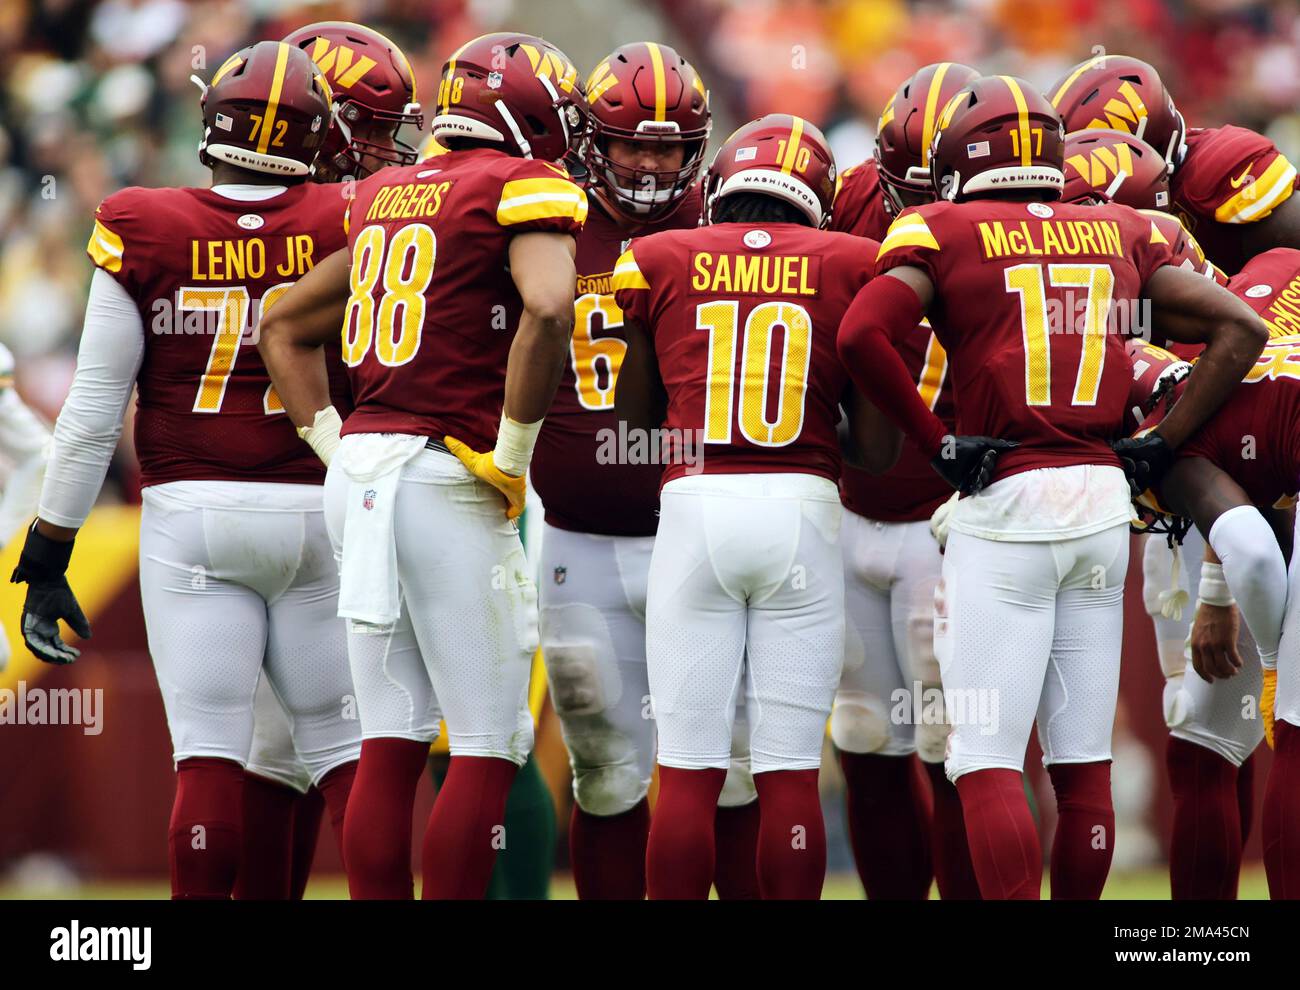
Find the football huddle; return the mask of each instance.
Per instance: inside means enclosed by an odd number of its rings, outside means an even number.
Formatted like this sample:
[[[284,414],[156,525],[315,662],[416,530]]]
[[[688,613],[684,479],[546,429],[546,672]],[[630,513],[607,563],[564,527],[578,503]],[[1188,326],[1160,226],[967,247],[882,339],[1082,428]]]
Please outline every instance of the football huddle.
[[[1247,128],[1188,126],[1154,67],[1124,54],[1089,56],[1049,89],[952,61],[929,64],[897,83],[866,161],[838,162],[817,123],[782,112],[757,117],[711,148],[709,84],[672,46],[651,41],[620,45],[586,73],[542,37],[500,32],[468,40],[447,57],[431,102],[398,45],[365,25],[327,20],[233,52],[197,84],[199,157],[212,176],[209,188],[127,188],[106,197],[88,223],[93,269],[75,375],[54,429],[39,499],[12,581],[26,585],[20,633],[40,661],[65,666],[92,631],[66,573],[117,446],[133,393],[141,491],[139,581],[148,645],[171,736],[177,784],[166,838],[173,899],[301,899],[309,870],[294,811],[317,794],[354,899],[483,899],[511,833],[510,798],[530,778],[539,685],[548,692],[572,769],[571,870],[581,900],[820,899],[829,846],[818,782],[828,735],[844,778],[849,842],[868,899],[1038,899],[1068,899],[1100,899],[1117,846],[1111,772],[1130,547],[1141,547],[1142,595],[1158,648],[1174,810],[1168,874],[1174,899],[1235,899],[1249,829],[1260,830],[1270,897],[1300,898],[1300,595],[1288,595],[1300,453],[1300,178],[1272,141]],[[1050,850],[1043,850],[1024,780],[1034,732],[1058,810]],[[428,820],[412,831],[417,789],[439,736],[450,757]],[[1257,824],[1244,765],[1264,741],[1274,752]],[[28,453],[44,449],[36,422],[6,429]],[[518,523],[526,507],[545,518],[526,554]]]

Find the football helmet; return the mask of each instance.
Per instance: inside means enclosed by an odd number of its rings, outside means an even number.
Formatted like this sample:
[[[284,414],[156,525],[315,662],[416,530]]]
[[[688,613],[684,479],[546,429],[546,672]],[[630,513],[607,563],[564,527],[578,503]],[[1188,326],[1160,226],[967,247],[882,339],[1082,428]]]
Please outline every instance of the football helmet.
[[[1171,167],[1176,166],[1185,152],[1186,125],[1154,67],[1143,61],[1127,56],[1102,55],[1084,61],[1068,72],[1050,91],[1052,104],[1065,122],[1067,132],[1089,129],[1107,129],[1127,132],[1151,145]]]
[[[1048,100],[1022,80],[1009,76],[989,76],[977,78],[953,97],[942,112],[933,140],[930,156],[931,183],[938,198],[957,202],[1005,190],[1040,190],[1043,199],[1057,199],[1063,187],[1064,126]]]
[[[232,54],[218,69],[207,85],[195,75],[190,78],[200,87],[204,134],[199,146],[200,161],[210,169],[219,161],[253,171],[296,177],[308,176],[330,125],[332,90],[313,60],[294,46],[274,41],[262,41]]]
[[[1087,129],[1066,134],[1064,152],[1065,187],[1062,196],[1064,202],[1115,202],[1138,209],[1168,210],[1170,204],[1169,165],[1149,144],[1125,132],[1102,129]]]
[[[306,52],[330,81],[334,92],[334,120],[325,138],[317,163],[316,178],[332,182],[347,176],[362,178],[374,172],[366,157],[387,164],[409,165],[417,161],[416,149],[398,139],[399,128],[404,124],[423,128],[423,117],[417,98],[415,78],[407,58],[398,46],[381,34],[359,24],[340,21],[317,22],[290,33],[282,41]],[[364,135],[387,137],[382,142],[359,136]]]
[[[875,154],[885,208],[891,216],[896,216],[909,205],[900,194],[910,194],[928,201],[934,195],[929,172],[930,149],[940,114],[954,95],[979,76],[978,71],[961,63],[943,62],[925,66],[903,82],[882,111],[877,127]]]
[[[752,192],[772,196],[791,204],[805,214],[813,227],[825,227],[829,222],[839,180],[832,152],[822,132],[807,120],[787,114],[769,114],[743,125],[732,134],[717,152],[706,174],[704,192],[704,223],[712,223],[717,204],[727,196],[739,192]]]
[[[587,129],[587,103],[575,66],[561,50],[537,37],[521,33],[505,32],[483,35],[461,46],[443,66],[432,130],[433,138],[450,148],[456,140],[465,138],[499,144],[509,155],[557,163],[580,144]]]
[[[677,206],[698,177],[711,127],[708,93],[695,69],[671,47],[651,42],[623,45],[600,62],[588,78],[585,89],[590,111],[590,131],[582,153],[593,193],[609,208],[638,223],[651,222],[667,215]],[[610,138],[633,142],[684,145],[683,161],[679,168],[658,170],[621,165],[608,155]]]
[[[1124,429],[1125,435],[1132,435],[1145,423],[1150,415],[1172,394],[1174,389],[1191,372],[1191,364],[1166,349],[1134,337],[1126,342],[1125,347],[1133,366],[1133,376],[1125,416]]]

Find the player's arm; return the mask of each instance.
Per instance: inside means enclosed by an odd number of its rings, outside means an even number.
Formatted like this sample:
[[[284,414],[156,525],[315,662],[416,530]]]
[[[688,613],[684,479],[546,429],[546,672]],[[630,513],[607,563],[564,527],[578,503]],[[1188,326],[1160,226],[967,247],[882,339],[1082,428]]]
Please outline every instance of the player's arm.
[[[1221,561],[1207,542],[1202,564],[1194,619],[1190,635],[1193,668],[1203,679],[1210,681],[1235,675],[1242,667],[1242,661],[1237,648],[1240,620],[1240,615],[1226,582]]]
[[[22,630],[27,647],[42,661],[58,664],[72,663],[80,652],[62,641],[57,623],[62,619],[82,638],[90,638],[90,627],[65,578],[76,534],[94,505],[121,434],[123,419],[144,354],[144,327],[137,305],[123,287],[103,269],[95,270],[92,280],[73,383],[54,427],[52,449],[40,495],[37,520],[29,530],[20,560],[10,580],[28,585],[22,616]]]
[[[1219,559],[1226,584],[1258,646],[1262,664],[1267,668],[1275,667],[1287,594],[1287,569],[1283,555],[1267,521],[1236,482],[1228,474],[1204,457],[1181,457],[1161,479],[1159,492],[1162,503],[1178,514],[1191,517]],[[1212,673],[1197,666],[1197,674],[1210,681]]]
[[[667,395],[661,379],[652,340],[638,320],[624,318],[623,330],[627,345],[616,382],[615,395],[615,409],[618,420],[626,423],[629,430],[649,431],[658,428],[666,419]]]
[[[286,291],[264,315],[259,326],[258,350],[284,407],[301,436],[327,466],[338,444],[341,421],[331,402],[324,349],[324,343],[339,334],[349,295],[350,252],[345,247],[328,256]]]
[[[965,492],[978,492],[990,478],[998,451],[1015,445],[992,438],[955,437],[948,435],[942,422],[925,403],[893,342],[907,332],[916,332],[934,297],[934,284],[923,269],[906,265],[893,268],[868,282],[855,297],[841,321],[837,339],[838,353],[852,380],[862,394],[914,441],[935,468],[953,487]]]
[[[494,451],[476,452],[454,437],[443,438],[448,447],[474,475],[497,488],[507,499],[507,518],[514,518],[523,512],[526,491],[525,476],[544,417],[551,404],[563,373],[574,317],[576,239],[571,234],[535,230],[513,236],[508,248],[511,275],[524,307],[507,359],[504,406]]]
[[[897,462],[902,446],[902,430],[854,387],[845,390],[842,404],[844,418],[841,424],[841,449],[847,463],[875,475],[880,475],[890,470]]]

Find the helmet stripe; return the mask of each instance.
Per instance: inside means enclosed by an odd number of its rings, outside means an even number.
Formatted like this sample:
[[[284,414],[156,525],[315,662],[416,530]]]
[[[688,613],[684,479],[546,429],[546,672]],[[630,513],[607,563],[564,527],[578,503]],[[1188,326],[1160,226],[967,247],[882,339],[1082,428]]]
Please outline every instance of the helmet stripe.
[[[212,78],[210,86],[214,88],[227,72],[232,71],[239,66],[243,64],[243,59],[239,53],[230,56],[219,68],[216,73]]]
[[[476,38],[467,42],[455,51],[448,61],[444,77],[446,84],[443,88],[441,113],[450,114],[451,81],[454,77],[457,59],[471,44],[480,39]]]
[[[1059,105],[1064,95],[1078,78],[1089,69],[1096,67],[1104,67],[1106,56],[1100,55],[1095,58],[1081,63],[1064,81],[1051,100],[1053,107],[1059,109]]]
[[[1000,76],[1009,89],[1017,108],[1019,139],[1021,166],[1032,166],[1032,148],[1027,105],[1023,92],[1014,78],[1009,76]]]
[[[802,117],[794,116],[790,135],[781,164],[781,171],[785,174],[791,174],[796,158],[796,154],[801,142],[804,125]]]
[[[666,120],[666,86],[665,71],[662,54],[658,44],[651,42],[647,45],[652,65],[655,90],[655,121],[662,121]]]
[[[929,167],[929,154],[933,133],[939,95],[947,72],[952,63],[942,62],[938,67],[932,79],[927,95],[923,119],[923,128],[921,152],[921,167]]]
[[[288,44],[277,43],[277,58],[265,115],[263,119],[257,149],[259,154],[266,154],[269,147],[287,68],[288,55],[292,49]]]

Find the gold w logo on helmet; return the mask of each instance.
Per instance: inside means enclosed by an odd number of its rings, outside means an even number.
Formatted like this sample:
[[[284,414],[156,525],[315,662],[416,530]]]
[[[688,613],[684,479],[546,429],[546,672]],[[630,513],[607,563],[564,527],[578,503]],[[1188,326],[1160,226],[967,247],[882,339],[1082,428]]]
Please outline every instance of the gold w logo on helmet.
[[[605,59],[593,70],[586,83],[586,93],[589,103],[594,104],[600,97],[617,83],[617,78],[612,71],[608,59]]]
[[[1117,144],[1114,148],[1104,147],[1093,148],[1089,153],[1071,155],[1066,160],[1066,164],[1074,169],[1091,187],[1099,189],[1107,187],[1113,177],[1121,173],[1131,175],[1135,173],[1131,148],[1126,144]]]
[[[551,79],[562,92],[571,93],[575,87],[578,73],[576,67],[555,50],[539,50],[536,46],[525,43],[519,46],[528,58],[533,70],[538,76]]]
[[[310,56],[323,73],[344,89],[348,89],[365,76],[367,72],[377,64],[375,60],[367,56],[358,57],[352,49],[343,45],[332,46],[326,37],[316,37]]]
[[[1102,109],[1103,117],[1095,118],[1087,124],[1088,128],[1099,128],[1123,131],[1132,134],[1140,134],[1140,121],[1148,116],[1147,108],[1129,81],[1123,81],[1118,89],[1118,96],[1110,98]]]

